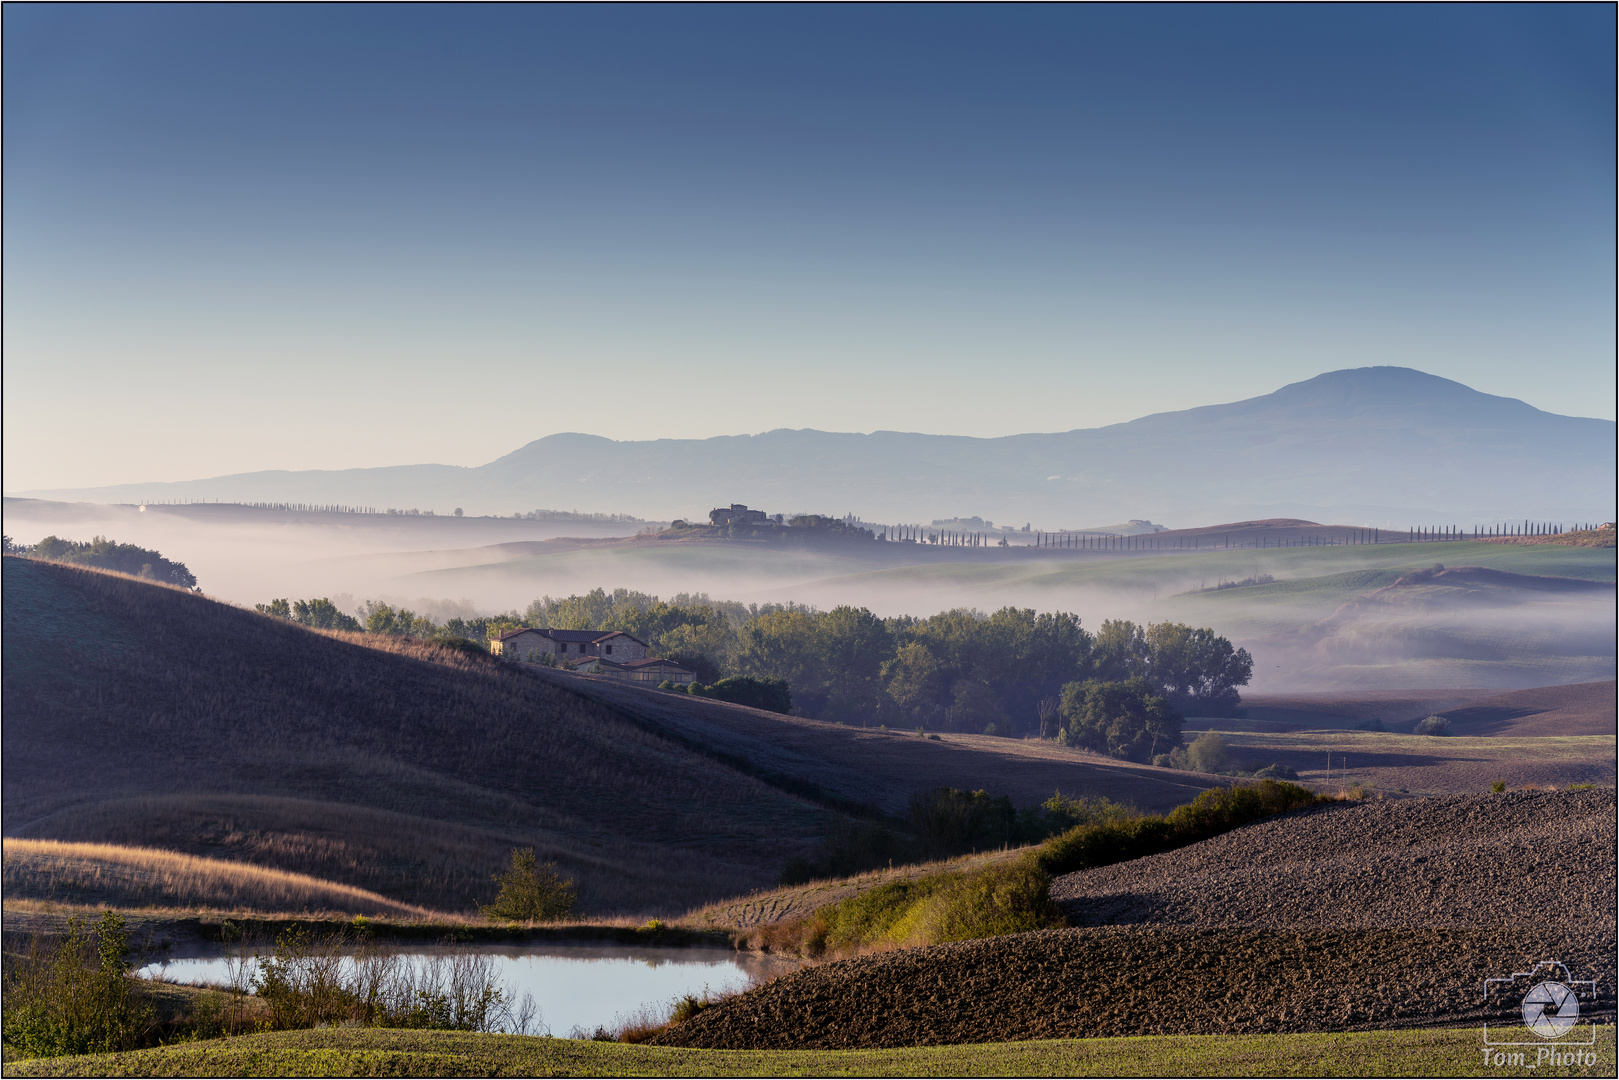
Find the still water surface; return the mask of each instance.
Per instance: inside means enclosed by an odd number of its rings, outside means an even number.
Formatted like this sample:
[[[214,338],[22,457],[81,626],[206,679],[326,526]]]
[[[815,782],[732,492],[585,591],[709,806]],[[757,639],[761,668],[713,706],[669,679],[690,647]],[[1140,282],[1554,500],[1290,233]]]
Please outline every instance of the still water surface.
[[[681,995],[746,989],[752,978],[777,975],[791,966],[779,960],[720,948],[650,948],[594,944],[495,947],[476,950],[496,961],[499,979],[516,1000],[529,993],[540,1010],[541,1030],[562,1037],[577,1029],[586,1033],[647,1008],[666,1014],[670,1004]],[[228,962],[224,956],[181,957],[147,965],[138,973],[146,977],[164,977],[180,983],[227,985],[230,981]],[[401,953],[420,963],[436,954],[433,948],[412,948]]]

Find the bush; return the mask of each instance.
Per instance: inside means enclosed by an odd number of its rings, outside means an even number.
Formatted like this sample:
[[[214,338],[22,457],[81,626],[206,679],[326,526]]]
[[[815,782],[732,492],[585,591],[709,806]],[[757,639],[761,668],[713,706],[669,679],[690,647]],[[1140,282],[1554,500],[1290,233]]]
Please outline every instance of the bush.
[[[1253,776],[1257,779],[1286,780],[1297,780],[1297,772],[1292,768],[1280,763],[1274,763],[1256,771]]]
[[[368,944],[355,951],[349,936],[341,931],[316,938],[306,929],[295,927],[279,936],[272,956],[257,956],[258,972],[253,988],[270,1013],[264,1026],[276,1030],[345,1025],[444,1030],[530,1032],[537,1016],[530,996],[517,1000],[499,982],[494,958],[464,949],[433,956],[424,962]]]
[[[787,861],[779,877],[779,884],[788,886],[802,884],[812,880],[852,876],[898,862],[910,862],[915,855],[914,842],[897,834],[885,824],[860,822],[839,816],[832,819],[817,853],[811,857],[795,857]]]
[[[1187,761],[1193,771],[1208,773],[1221,773],[1230,768],[1230,759],[1226,742],[1222,736],[1213,732],[1208,732],[1201,735],[1186,747]]]
[[[1315,804],[1320,801],[1311,791],[1297,785],[1266,779],[1254,783],[1204,791],[1194,801],[1164,816],[1148,815],[1076,827],[1045,842],[1034,855],[1040,867],[1053,876],[1124,861],[1182,847],[1280,813]]]
[[[514,921],[549,921],[566,918],[573,913],[575,901],[574,883],[557,875],[555,863],[537,863],[534,848],[512,849],[510,866],[506,872],[493,876],[501,888],[494,902],[480,909],[486,918]]]
[[[3,1042],[8,1052],[36,1056],[60,1056],[132,1050],[146,1044],[156,1034],[157,1013],[128,975],[128,945],[125,924],[119,915],[107,910],[93,928],[82,916],[69,919],[65,938],[53,946],[36,939],[26,957],[7,957],[3,998]]]
[[[1428,736],[1449,736],[1451,724],[1447,718],[1437,715],[1430,715],[1417,723],[1412,734]]]
[[[1375,732],[1384,732],[1388,730],[1380,718],[1371,718],[1357,722],[1354,726],[1355,730]]]
[[[714,699],[785,714],[792,711],[792,699],[788,682],[780,678],[768,677],[737,676],[723,679],[711,686],[692,685],[689,692]]]
[[[911,879],[892,881],[826,907],[799,921],[769,928],[762,941],[777,950],[794,950],[805,956],[848,955],[875,948],[914,946],[1009,934],[1065,925],[1062,915],[1049,898],[1050,877],[1027,856],[965,873],[946,870]]]
[[[947,787],[913,793],[909,801],[909,816],[914,831],[934,856],[946,856],[999,847],[1016,839],[1017,815],[1009,796],[993,797],[983,790],[969,792]]]

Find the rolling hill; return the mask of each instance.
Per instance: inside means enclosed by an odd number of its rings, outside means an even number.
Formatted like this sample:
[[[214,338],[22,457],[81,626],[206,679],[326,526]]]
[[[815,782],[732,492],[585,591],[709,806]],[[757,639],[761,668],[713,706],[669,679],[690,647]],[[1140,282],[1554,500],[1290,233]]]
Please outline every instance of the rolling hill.
[[[480,652],[400,638],[315,632],[180,590],[107,573],[7,556],[4,560],[4,754],[0,761],[6,837],[143,846],[251,863],[372,891],[397,902],[460,912],[492,897],[491,877],[513,846],[532,846],[576,879],[584,912],[669,913],[773,883],[786,859],[813,851],[833,810],[898,812],[911,791],[947,784],[1009,794],[1020,805],[1046,798],[1056,787],[1164,808],[1184,802],[1214,780],[1115,762],[1064,749],[989,737],[950,736],[941,741],[838,726],[563,673],[502,664]]]
[[[978,514],[1053,530],[1133,517],[1193,526],[1248,518],[1297,517],[1403,528],[1437,514],[1458,524],[1535,516],[1568,521],[1612,518],[1614,504],[1615,426],[1612,421],[1547,414],[1519,400],[1483,394],[1455,382],[1406,368],[1370,367],[1330,372],[1248,400],[1149,416],[1102,428],[986,439],[883,431],[867,434],[782,430],[695,440],[616,441],[578,433],[550,434],[483,466],[413,465],[353,470],[249,473],[217,478],[23,494],[94,501],[190,500],[334,502],[507,514],[541,505],[684,518],[737,499],[778,511],[855,512],[874,521],[925,521],[953,514]]]

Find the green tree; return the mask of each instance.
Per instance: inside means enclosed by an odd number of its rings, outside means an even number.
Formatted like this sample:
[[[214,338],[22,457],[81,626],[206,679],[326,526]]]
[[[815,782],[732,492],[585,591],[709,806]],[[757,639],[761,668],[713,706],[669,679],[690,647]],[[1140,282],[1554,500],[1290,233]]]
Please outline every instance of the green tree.
[[[1093,650],[1093,670],[1096,678],[1106,681],[1124,681],[1132,678],[1149,676],[1152,669],[1152,652],[1142,628],[1127,620],[1105,620],[1095,638]]]
[[[918,641],[899,646],[893,658],[885,663],[881,670],[889,696],[907,718],[927,722],[942,712],[942,697],[946,688],[941,665],[926,645]]]
[[[1207,628],[1195,629],[1185,624],[1163,622],[1149,625],[1144,636],[1151,658],[1150,679],[1179,710],[1203,716],[1230,716],[1241,702],[1237,687],[1247,685],[1252,675],[1252,656],[1244,649],[1234,648],[1230,641]]]
[[[261,613],[273,617],[288,620],[292,620],[292,611],[287,599],[272,599],[268,604],[255,604],[255,609]]]
[[[487,918],[514,921],[553,921],[569,917],[573,913],[575,905],[575,889],[573,881],[560,877],[553,862],[539,863],[533,848],[512,849],[508,870],[493,876],[500,889],[494,902],[480,909]]]
[[[1061,707],[1065,722],[1061,737],[1067,743],[1128,760],[1146,762],[1155,754],[1166,752],[1180,744],[1182,718],[1144,678],[1136,677],[1127,680],[1105,681],[1094,679],[1069,684],[1064,688]]]
[[[299,623],[313,628],[352,631],[359,631],[363,629],[358,620],[344,613],[328,598],[296,601],[292,606],[292,618]]]

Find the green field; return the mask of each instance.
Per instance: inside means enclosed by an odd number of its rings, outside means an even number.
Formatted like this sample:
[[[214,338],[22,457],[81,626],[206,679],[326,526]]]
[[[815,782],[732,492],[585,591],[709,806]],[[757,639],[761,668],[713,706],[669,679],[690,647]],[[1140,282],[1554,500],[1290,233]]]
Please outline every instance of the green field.
[[[865,1051],[707,1051],[531,1037],[455,1033],[333,1029],[248,1036],[120,1054],[7,1062],[6,1076],[726,1076],[813,1075],[903,1076],[1012,1075],[1051,1076],[1477,1076],[1512,1075],[1563,1076],[1614,1075],[1616,1034],[1610,1025],[1597,1028],[1595,1045],[1586,1051],[1595,1064],[1559,1067],[1545,1063],[1534,1069],[1485,1066],[1480,1028],[1285,1035],[1177,1036],[1043,1041]]]

